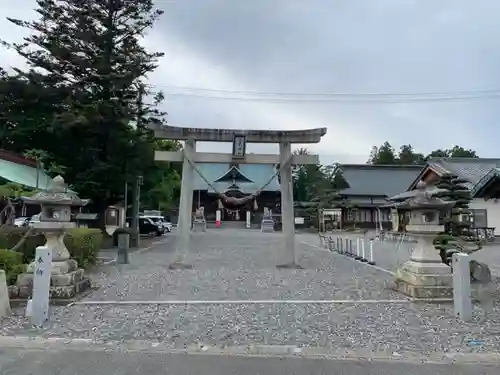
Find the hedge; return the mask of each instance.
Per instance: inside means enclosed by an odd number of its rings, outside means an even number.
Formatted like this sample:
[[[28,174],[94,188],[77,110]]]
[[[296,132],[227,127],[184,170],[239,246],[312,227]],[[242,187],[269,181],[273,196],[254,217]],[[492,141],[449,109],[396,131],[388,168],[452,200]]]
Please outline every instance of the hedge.
[[[0,269],[4,270],[6,274],[7,285],[13,285],[16,283],[18,275],[26,271],[26,266],[23,262],[23,254],[15,251],[0,249]]]
[[[95,264],[97,255],[101,247],[102,239],[102,233],[100,229],[82,228],[68,229],[64,242],[72,258],[78,261],[79,265],[84,267]],[[28,229],[27,228],[5,227],[0,227],[0,249],[11,249],[21,240]],[[36,248],[37,247],[45,244],[45,239],[43,235],[40,234],[27,237],[24,243],[17,251],[22,254],[22,263],[29,263],[34,259]]]

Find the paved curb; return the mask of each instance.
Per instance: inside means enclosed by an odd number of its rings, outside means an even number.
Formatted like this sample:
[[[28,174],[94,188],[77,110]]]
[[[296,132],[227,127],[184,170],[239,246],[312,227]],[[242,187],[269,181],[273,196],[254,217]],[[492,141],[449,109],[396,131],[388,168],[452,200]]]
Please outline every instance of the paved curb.
[[[116,351],[139,352],[173,354],[227,356],[264,357],[317,359],[351,361],[366,361],[441,364],[498,364],[500,360],[500,353],[434,353],[426,356],[413,353],[398,353],[376,352],[368,350],[354,350],[348,351],[322,348],[302,347],[290,345],[254,345],[217,347],[219,346],[206,346],[201,343],[191,345],[183,349],[173,348],[167,343],[137,340],[123,341],[101,341],[90,339],[73,339],[53,337],[49,338],[22,336],[0,336],[0,347],[7,349],[16,349],[36,351]]]
[[[147,251],[151,250],[160,244],[168,242],[171,239],[168,237],[164,237],[160,239],[151,243],[149,246],[129,251],[129,255],[130,257]],[[98,265],[99,266],[103,266],[112,265],[117,263],[117,257],[98,256],[97,258],[102,260],[106,260],[104,262]],[[112,252],[116,253],[118,251],[116,250]]]

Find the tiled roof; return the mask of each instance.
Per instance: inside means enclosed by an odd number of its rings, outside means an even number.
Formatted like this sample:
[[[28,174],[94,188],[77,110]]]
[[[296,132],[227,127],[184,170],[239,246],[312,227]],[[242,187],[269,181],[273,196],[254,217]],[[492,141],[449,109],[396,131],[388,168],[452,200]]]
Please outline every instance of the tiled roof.
[[[243,182],[250,183],[254,182],[254,181],[244,174],[238,167],[234,166],[233,166],[223,174],[216,179],[215,182],[231,182],[234,180],[239,183]]]
[[[240,171],[246,176],[254,182],[252,183],[246,183],[242,182],[238,184],[243,192],[248,193],[255,193],[256,191],[261,189],[276,172],[275,167],[269,164],[241,164],[239,167]],[[220,192],[225,191],[231,184],[231,182],[213,182],[223,175],[229,170],[230,166],[229,164],[199,163],[196,166],[206,179]],[[213,191],[195,170],[193,189],[196,190],[207,190],[212,193]],[[280,187],[276,176],[272,181],[263,191],[280,191]]]
[[[341,194],[351,195],[383,196],[390,197],[405,191],[412,182],[422,170],[423,166],[416,166],[412,165],[408,166],[389,165],[351,164],[341,165],[344,178],[350,187],[341,191]]]
[[[435,170],[438,174],[451,173],[456,175],[461,178],[465,179],[469,182],[466,185],[471,189],[485,176],[494,168],[500,166],[500,159],[476,158],[431,158],[428,163],[429,167]]]

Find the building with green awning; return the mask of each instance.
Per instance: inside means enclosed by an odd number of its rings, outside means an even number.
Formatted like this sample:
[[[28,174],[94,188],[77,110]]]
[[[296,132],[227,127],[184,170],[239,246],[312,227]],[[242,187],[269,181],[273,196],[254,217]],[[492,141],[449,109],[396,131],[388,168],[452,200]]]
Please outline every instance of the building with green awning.
[[[52,180],[42,168],[37,168],[36,161],[24,157],[4,150],[0,150],[0,177],[11,182],[17,183],[26,187],[39,189],[42,190],[48,190],[52,185]]]

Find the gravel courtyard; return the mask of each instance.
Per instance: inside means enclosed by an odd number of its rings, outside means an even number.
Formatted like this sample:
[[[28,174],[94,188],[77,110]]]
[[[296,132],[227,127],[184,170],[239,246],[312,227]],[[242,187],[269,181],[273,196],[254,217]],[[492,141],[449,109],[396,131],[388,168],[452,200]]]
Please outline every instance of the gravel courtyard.
[[[400,295],[385,289],[385,283],[390,280],[383,272],[322,251],[297,241],[298,259],[304,270],[277,270],[276,265],[284,262],[281,233],[271,234],[263,234],[258,231],[228,230],[193,233],[192,249],[186,261],[195,267],[191,270],[169,270],[168,266],[173,258],[173,244],[159,246],[132,259],[132,264],[120,267],[110,266],[102,269],[101,273],[94,276],[93,281],[100,285],[99,289],[87,298],[91,300],[150,301],[179,300],[238,300],[303,299],[311,300],[326,299],[336,300],[355,299],[404,299]]]
[[[82,301],[142,301],[142,303],[93,305],[78,304],[65,307],[52,307],[50,320],[44,328],[37,330],[30,328],[19,309],[14,316],[1,320],[0,335],[40,335],[46,337],[83,338],[118,341],[131,340],[146,340],[180,348],[198,345],[232,346],[254,344],[333,348],[337,350],[396,353],[401,356],[457,352],[461,353],[480,352],[497,353],[500,349],[500,306],[495,306],[487,317],[478,307],[473,323],[456,322],[450,305],[415,304],[386,288],[392,277],[387,273],[307,244],[311,238],[305,235],[297,235],[298,259],[304,270],[277,270],[275,265],[282,262],[281,234],[264,234],[257,231],[213,230],[206,233],[193,235],[193,245],[187,261],[195,266],[192,270],[169,270],[168,265],[173,257],[173,241],[162,243],[148,251],[132,255],[130,266],[106,266],[93,276],[93,281],[101,287]],[[310,303],[230,303],[239,300],[306,300]],[[153,301],[182,301],[176,304],[154,303]],[[327,305],[317,300],[335,300]],[[212,304],[202,301],[227,301]],[[181,302],[198,301],[196,305]]]

